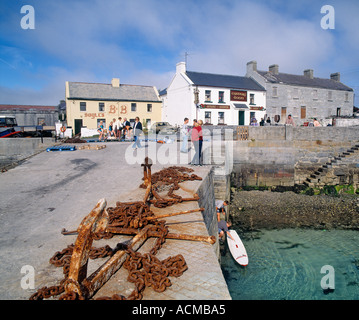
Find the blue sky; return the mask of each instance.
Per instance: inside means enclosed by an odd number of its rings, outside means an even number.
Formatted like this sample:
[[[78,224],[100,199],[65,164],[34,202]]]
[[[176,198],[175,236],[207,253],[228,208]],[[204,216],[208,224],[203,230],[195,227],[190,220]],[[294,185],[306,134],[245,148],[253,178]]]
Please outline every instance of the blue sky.
[[[0,0],[0,104],[23,104],[56,105],[65,97],[65,81],[109,83],[114,76],[120,78],[121,83],[132,84],[153,85],[160,89],[167,87],[175,71],[175,64],[185,59],[185,51],[189,54],[187,58],[187,70],[238,75],[244,75],[247,61],[257,60],[259,70],[267,70],[269,65],[278,63],[280,72],[300,74],[306,69],[313,69],[316,77],[329,78],[331,73],[340,72],[342,82],[359,92],[359,0],[320,1],[316,0],[254,0],[250,1],[232,0],[61,0],[54,1],[34,0]],[[35,11],[35,29],[22,30],[20,22],[24,15],[19,12],[24,5],[32,5]],[[320,22],[324,15],[320,11],[323,5],[332,5],[335,11],[335,29],[322,30]],[[354,104],[359,105],[357,96]]]

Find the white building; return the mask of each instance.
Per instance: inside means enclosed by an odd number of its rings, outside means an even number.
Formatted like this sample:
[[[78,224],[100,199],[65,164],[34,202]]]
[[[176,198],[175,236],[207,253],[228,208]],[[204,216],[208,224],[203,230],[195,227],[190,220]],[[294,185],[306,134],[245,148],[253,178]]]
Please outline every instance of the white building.
[[[185,62],[179,62],[176,67],[176,73],[167,89],[160,92],[160,96],[163,102],[162,120],[168,122],[172,125],[182,125],[184,117],[189,118],[191,125],[193,119],[202,120],[205,124],[222,125],[250,125],[251,119],[256,118],[258,124],[262,117],[263,119],[266,112],[266,90],[257,82],[253,78],[239,76],[205,73],[187,71]]]

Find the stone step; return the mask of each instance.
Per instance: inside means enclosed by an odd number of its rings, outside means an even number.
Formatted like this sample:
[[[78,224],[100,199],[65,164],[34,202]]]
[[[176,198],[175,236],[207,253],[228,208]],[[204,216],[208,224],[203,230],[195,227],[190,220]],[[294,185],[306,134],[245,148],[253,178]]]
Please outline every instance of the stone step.
[[[225,168],[223,167],[215,167],[214,170],[214,175],[218,175],[225,176],[226,174]]]

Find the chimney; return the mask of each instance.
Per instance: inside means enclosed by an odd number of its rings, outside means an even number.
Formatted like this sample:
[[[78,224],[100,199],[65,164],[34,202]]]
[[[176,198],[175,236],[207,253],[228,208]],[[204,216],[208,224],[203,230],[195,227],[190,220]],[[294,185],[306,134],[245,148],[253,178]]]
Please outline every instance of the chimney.
[[[113,88],[114,87],[120,87],[120,79],[118,78],[113,78],[111,82]]]
[[[308,70],[304,70],[304,76],[309,78],[312,79],[313,79],[313,70],[311,69],[306,69]]]
[[[179,62],[178,64],[177,62],[176,69],[176,73],[185,73],[186,71],[186,63],[184,62]]]
[[[251,61],[247,63],[247,73],[254,72],[252,71],[257,72],[257,62],[255,61]]]
[[[275,75],[278,75],[279,73],[279,66],[276,64],[272,64],[274,65],[269,66],[269,72],[270,72]]]
[[[336,73],[332,73],[330,76],[331,80],[334,80],[340,82],[340,73],[338,72]]]

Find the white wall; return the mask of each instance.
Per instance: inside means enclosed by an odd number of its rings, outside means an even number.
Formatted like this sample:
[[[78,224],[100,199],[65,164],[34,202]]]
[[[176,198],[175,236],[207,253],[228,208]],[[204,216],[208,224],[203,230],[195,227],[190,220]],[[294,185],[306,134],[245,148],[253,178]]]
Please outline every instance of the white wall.
[[[163,121],[167,121],[172,125],[182,125],[185,117],[189,118],[191,125],[195,114],[194,110],[195,108],[194,103],[193,90],[189,82],[185,79],[185,75],[180,73],[176,73],[170,85],[167,89],[167,97],[164,98],[164,103],[162,117]]]

